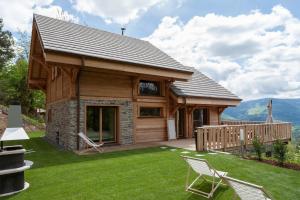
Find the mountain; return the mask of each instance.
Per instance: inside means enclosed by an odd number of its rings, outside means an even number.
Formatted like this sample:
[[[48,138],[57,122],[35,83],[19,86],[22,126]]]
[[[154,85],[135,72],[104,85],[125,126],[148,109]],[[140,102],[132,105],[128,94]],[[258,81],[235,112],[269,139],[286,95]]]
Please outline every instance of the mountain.
[[[242,102],[239,106],[235,107],[228,108],[224,111],[222,115],[222,119],[236,120],[259,121],[265,121],[267,117],[267,106],[269,99],[265,98],[266,99],[261,99],[246,101]],[[273,119],[276,120],[288,122],[292,122],[293,126],[293,135],[295,139],[300,141],[300,99],[272,99],[273,104]]]
[[[222,116],[223,119],[235,119],[240,120],[261,121],[265,121],[267,117],[267,106],[269,99],[265,98],[266,99],[261,99],[246,101],[242,102],[239,106],[235,107],[227,108],[224,112]],[[291,122],[295,125],[300,125],[300,99],[272,99],[273,103],[273,119],[282,121]]]

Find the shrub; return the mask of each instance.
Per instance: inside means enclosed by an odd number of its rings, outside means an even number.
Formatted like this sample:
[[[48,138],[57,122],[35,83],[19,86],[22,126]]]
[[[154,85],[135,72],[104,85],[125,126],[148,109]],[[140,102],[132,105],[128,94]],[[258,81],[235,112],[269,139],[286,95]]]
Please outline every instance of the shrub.
[[[296,160],[296,154],[297,152],[296,145],[290,142],[289,142],[287,146],[287,152],[286,159],[291,162],[295,162]]]
[[[287,146],[288,145],[286,145],[280,140],[276,140],[274,144],[273,143],[274,152],[274,156],[278,161],[281,166],[282,166],[285,160],[286,160]]]
[[[263,149],[264,148],[263,144],[259,139],[257,136],[255,136],[252,142],[254,149],[254,150],[256,153],[258,160],[261,160]]]

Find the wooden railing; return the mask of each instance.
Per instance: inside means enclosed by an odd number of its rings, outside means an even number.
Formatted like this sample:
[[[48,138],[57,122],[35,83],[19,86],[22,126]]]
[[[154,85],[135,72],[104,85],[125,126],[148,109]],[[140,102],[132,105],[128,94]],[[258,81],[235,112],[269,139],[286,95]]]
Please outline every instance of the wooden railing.
[[[225,151],[228,149],[241,146],[241,144],[245,145],[245,147],[252,144],[252,139],[256,136],[264,143],[271,143],[277,139],[284,140],[291,140],[292,123],[271,123],[269,124],[265,123],[263,124],[254,124],[232,125],[206,126],[197,128],[196,133],[196,147],[197,151],[217,150],[221,150]],[[244,141],[245,142],[241,143],[240,136],[240,132],[244,133]]]
[[[262,124],[266,122],[262,121],[254,121],[238,120],[222,120],[221,123],[223,125],[236,125],[251,124]]]

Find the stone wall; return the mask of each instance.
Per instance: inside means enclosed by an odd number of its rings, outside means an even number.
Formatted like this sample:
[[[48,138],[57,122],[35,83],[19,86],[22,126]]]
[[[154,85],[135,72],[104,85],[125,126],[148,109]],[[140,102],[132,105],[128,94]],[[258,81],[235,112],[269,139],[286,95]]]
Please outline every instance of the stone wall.
[[[48,122],[48,113],[46,117],[47,122],[46,129],[46,139],[50,142],[59,146],[65,149],[73,150],[77,149],[77,100],[68,100],[70,101],[59,102],[48,106],[47,113],[51,108],[51,121]],[[85,111],[87,105],[92,106],[114,106],[118,107],[118,112],[119,126],[117,130],[119,130],[119,144],[131,144],[134,142],[133,129],[133,105],[131,101],[125,100],[86,100],[80,99],[80,131],[85,133]],[[80,149],[84,148],[84,144],[83,141],[80,141]]]
[[[73,150],[77,148],[77,138],[76,134],[77,130],[77,114],[76,110],[77,106],[77,100],[69,100],[67,101],[59,102],[49,105],[47,109],[46,122],[46,138],[48,141],[65,149]],[[50,117],[50,120],[47,118]],[[51,112],[51,114],[48,113]]]

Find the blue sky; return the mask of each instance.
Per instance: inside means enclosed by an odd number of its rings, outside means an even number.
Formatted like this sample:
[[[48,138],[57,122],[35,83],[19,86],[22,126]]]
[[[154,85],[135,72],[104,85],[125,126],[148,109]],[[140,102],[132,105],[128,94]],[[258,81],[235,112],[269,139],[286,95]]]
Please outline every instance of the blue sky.
[[[270,97],[285,98],[300,98],[300,1],[292,0],[279,1],[265,0],[144,0],[29,0],[0,0],[0,8],[6,7],[0,13],[0,17],[4,19],[5,29],[12,31],[17,40],[19,30],[30,33],[33,13],[36,13],[56,18],[62,18],[58,16],[58,11],[63,13],[63,18],[74,22],[116,33],[120,33],[120,27],[126,26],[126,35],[147,40],[177,60],[188,66],[195,67],[245,100]]]
[[[130,36],[140,38],[145,37],[152,33],[154,29],[158,26],[161,20],[165,16],[178,16],[184,23],[194,16],[199,15],[197,16],[205,15],[209,13],[214,13],[226,16],[233,16],[241,14],[247,14],[252,10],[259,9],[263,13],[269,13],[274,6],[279,4],[290,10],[292,14],[300,19],[300,1],[294,0],[277,1],[267,0],[220,0],[185,0],[181,1],[175,0],[169,0],[162,6],[156,6],[152,7],[138,19],[132,21],[126,26],[127,28],[126,34]],[[96,17],[92,15],[79,12],[73,9],[70,1],[62,0],[55,0],[54,4],[61,6],[65,10],[80,18],[81,23],[85,23],[90,26],[113,32],[119,33],[121,25],[116,23],[106,24],[101,17]]]

